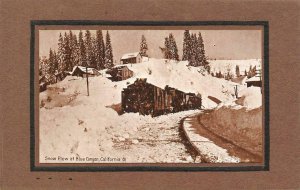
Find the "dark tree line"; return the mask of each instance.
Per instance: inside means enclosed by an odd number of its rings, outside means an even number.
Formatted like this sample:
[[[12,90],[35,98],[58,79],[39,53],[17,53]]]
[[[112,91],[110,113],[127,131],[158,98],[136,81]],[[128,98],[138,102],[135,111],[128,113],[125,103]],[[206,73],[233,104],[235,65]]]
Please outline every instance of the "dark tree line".
[[[40,75],[47,75],[51,77],[57,73],[72,71],[73,67],[78,65],[91,67],[95,68],[99,70],[107,68],[111,68],[113,65],[113,54],[110,36],[107,30],[106,37],[106,43],[104,43],[103,35],[101,30],[97,30],[94,37],[89,30],[86,30],[84,35],[82,31],[79,32],[78,37],[72,31],[66,32],[63,34],[60,33],[58,41],[58,48],[57,52],[50,49],[48,58],[40,58]]]
[[[190,34],[189,30],[185,30],[184,34],[183,45],[183,53],[182,60],[186,60],[189,61],[189,65],[197,67],[199,66],[203,66],[208,72],[210,72],[210,68],[209,64],[205,55],[205,52],[203,40],[202,36],[200,32],[198,33],[198,37],[195,33]]]
[[[250,78],[256,75],[256,72],[257,70],[255,65],[253,68],[251,64],[247,72],[246,68],[243,75],[240,73],[240,69],[238,65],[237,64],[235,69],[236,75],[236,77],[245,76],[248,78]],[[223,78],[227,80],[231,80],[234,76],[232,75],[230,71],[228,71],[224,73],[223,74],[220,70],[219,72],[211,73],[212,76],[219,78]]]

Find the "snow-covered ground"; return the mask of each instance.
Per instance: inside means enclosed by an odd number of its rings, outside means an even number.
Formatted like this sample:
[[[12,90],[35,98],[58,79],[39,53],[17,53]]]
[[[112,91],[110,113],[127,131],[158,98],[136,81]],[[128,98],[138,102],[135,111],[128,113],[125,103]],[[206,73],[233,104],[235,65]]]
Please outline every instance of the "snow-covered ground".
[[[205,108],[212,108],[218,105],[206,97],[211,96],[217,98],[223,102],[228,102],[235,105],[234,87],[236,83],[213,77],[203,72],[201,68],[187,67],[187,62],[170,62],[160,59],[151,59],[148,61],[137,64],[129,64],[128,66],[134,73],[134,77],[123,81],[113,82],[103,76],[89,77],[89,89],[90,95],[87,97],[86,86],[86,79],[69,76],[62,81],[52,85],[45,91],[40,93],[40,98],[39,151],[41,163],[90,163],[94,162],[135,163],[158,163],[162,162],[179,163],[194,162],[181,141],[178,128],[178,123],[181,119],[190,115],[200,113],[200,110],[194,110],[159,116],[160,117],[143,116],[136,113],[127,113],[120,115],[110,106],[120,104],[121,100],[121,92],[123,88],[132,83],[138,78],[146,78],[148,82],[163,88],[167,85],[174,87],[185,92],[201,93],[203,100],[203,104]],[[246,92],[244,96],[248,96]]]

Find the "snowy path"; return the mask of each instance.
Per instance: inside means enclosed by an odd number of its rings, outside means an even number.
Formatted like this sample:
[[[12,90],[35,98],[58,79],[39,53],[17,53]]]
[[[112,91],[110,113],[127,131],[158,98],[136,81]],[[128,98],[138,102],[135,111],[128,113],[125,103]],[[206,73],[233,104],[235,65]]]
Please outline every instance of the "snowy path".
[[[223,148],[217,145],[212,141],[209,139],[202,136],[197,133],[196,129],[195,125],[197,125],[197,120],[196,123],[197,117],[198,116],[191,116],[193,117],[188,117],[184,119],[183,123],[183,127],[186,134],[190,142],[199,153],[201,158],[199,158],[205,162],[212,163],[236,163],[240,162],[240,159],[236,157],[229,155],[229,154],[226,149]]]

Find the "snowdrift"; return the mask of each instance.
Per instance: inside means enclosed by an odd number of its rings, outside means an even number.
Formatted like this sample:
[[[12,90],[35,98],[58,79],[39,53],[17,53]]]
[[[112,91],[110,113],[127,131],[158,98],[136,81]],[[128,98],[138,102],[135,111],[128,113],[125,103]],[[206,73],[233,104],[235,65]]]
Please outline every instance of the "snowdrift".
[[[134,72],[134,77],[126,81],[132,83],[138,78],[147,78],[147,82],[157,86],[163,88],[167,85],[178,89],[184,92],[191,92],[197,94],[201,94],[203,99],[203,106],[206,108],[211,108],[216,106],[217,104],[206,97],[210,96],[214,97],[222,101],[227,101],[233,99],[235,83],[226,80],[213,77],[207,73],[200,67],[194,67],[188,66],[188,61],[180,61],[178,62],[161,59],[151,59],[147,62],[144,62],[140,64],[127,64],[128,68]]]

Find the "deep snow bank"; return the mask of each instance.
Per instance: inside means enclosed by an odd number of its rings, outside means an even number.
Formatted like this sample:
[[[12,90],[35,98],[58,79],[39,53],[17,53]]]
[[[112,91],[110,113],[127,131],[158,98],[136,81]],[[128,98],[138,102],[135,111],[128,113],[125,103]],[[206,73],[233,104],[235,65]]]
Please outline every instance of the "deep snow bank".
[[[214,77],[203,71],[203,68],[199,67],[194,67],[188,66],[188,61],[180,61],[178,62],[161,59],[151,59],[147,62],[145,62],[138,64],[127,64],[128,68],[134,72],[134,76],[130,79],[126,80],[132,84],[137,78],[147,78],[147,82],[163,88],[167,85],[178,89],[185,92],[190,92],[202,95],[204,108],[211,108],[218,105],[206,97],[211,96],[223,101],[233,100],[234,94],[234,87],[236,84],[227,80]]]
[[[236,109],[232,109],[226,106],[216,109],[211,112],[207,114],[201,114],[199,120],[206,126],[211,130],[223,137],[230,140],[239,146],[243,148],[252,153],[262,156],[262,133],[263,129],[262,124],[262,109],[261,107],[254,109],[250,110],[246,110],[245,108]]]

